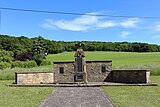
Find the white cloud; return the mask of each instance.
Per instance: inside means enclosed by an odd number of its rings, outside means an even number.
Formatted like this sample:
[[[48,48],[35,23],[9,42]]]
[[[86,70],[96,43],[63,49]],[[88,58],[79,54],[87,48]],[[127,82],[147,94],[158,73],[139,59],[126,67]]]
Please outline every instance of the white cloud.
[[[49,19],[44,20],[46,21],[41,25],[42,28],[49,29],[56,29],[54,25],[54,24],[53,20]]]
[[[82,15],[81,17],[74,19],[76,20],[71,21],[72,23],[77,24],[82,24],[87,25],[94,24],[98,22],[100,18],[96,16],[94,16]],[[89,13],[93,15],[96,13]]]
[[[120,35],[121,38],[124,39],[128,38],[131,33],[126,31],[122,31]]]
[[[152,39],[160,39],[160,35],[155,35],[157,36],[153,36]]]
[[[126,28],[136,27],[137,25],[140,21],[140,19],[138,18],[130,18],[125,21],[117,22],[109,20],[104,19],[104,17],[100,17],[95,15],[99,13],[86,13],[88,14],[92,14],[90,15],[83,15],[72,20],[57,20],[55,21],[51,19],[44,20],[46,21],[43,23],[41,27],[42,27],[46,29],[61,29],[75,31],[85,31],[92,30],[103,29],[113,27],[118,27],[118,26]]]
[[[97,27],[104,28],[113,27],[117,25],[117,24],[111,21],[105,21],[103,22],[104,21],[100,22],[97,24]]]
[[[81,24],[76,24],[73,22],[62,20],[55,22],[54,25],[55,26],[60,29],[62,29],[74,31],[85,31],[89,29],[91,27]]]
[[[153,29],[157,31],[160,31],[160,22],[158,22],[153,26],[154,28]]]
[[[44,21],[46,22],[42,24],[42,27],[46,29],[48,28],[51,29],[55,29],[55,28],[68,30],[75,31],[85,31],[95,29],[101,29],[111,27],[117,26],[115,25],[117,24],[111,21],[101,21],[102,18],[101,18],[97,16],[82,15],[82,16],[77,18],[73,20],[63,20],[53,21],[52,19],[48,19]],[[98,14],[96,13],[87,13],[90,14]]]
[[[138,18],[130,18],[125,21],[120,23],[120,25],[126,28],[132,28],[137,26],[137,25],[140,21],[140,19]]]

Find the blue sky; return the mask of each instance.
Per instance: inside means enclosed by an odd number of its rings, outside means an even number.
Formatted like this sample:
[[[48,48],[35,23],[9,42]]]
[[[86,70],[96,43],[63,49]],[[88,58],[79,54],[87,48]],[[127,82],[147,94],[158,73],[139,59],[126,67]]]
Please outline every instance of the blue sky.
[[[42,10],[51,11],[68,12],[81,13],[94,15],[96,16],[77,15],[48,14],[44,13],[25,12],[4,10],[1,9],[1,26],[0,33],[15,36],[26,36],[30,38],[40,35],[47,39],[61,41],[103,41],[120,42],[124,41],[131,42],[143,42],[156,44],[160,44],[160,19],[151,19],[135,17],[131,18],[103,17],[97,16],[95,15],[104,14],[108,15],[129,16],[151,16],[160,17],[160,0],[11,0],[0,0],[0,7],[5,7],[25,9]]]

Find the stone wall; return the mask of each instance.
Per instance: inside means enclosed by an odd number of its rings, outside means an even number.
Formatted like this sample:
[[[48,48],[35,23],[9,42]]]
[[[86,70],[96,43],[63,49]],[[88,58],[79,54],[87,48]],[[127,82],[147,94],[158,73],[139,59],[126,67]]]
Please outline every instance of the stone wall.
[[[86,66],[87,76],[88,82],[103,82],[108,75],[112,69],[112,61],[86,61]],[[102,72],[102,66],[105,66],[105,72]]]
[[[112,61],[108,60],[109,61],[85,61],[87,62],[83,65],[86,67],[87,77],[88,82],[109,82],[126,83],[149,83],[150,81],[150,71],[148,70],[112,70]],[[68,62],[54,62],[54,72],[16,72],[16,84],[20,84],[24,85],[29,84],[38,84],[55,83],[71,83],[75,82],[75,74],[76,76],[75,69],[75,63],[74,61],[70,61]]]
[[[112,61],[86,61],[86,66],[87,78],[88,82],[102,82],[104,81],[106,77],[112,69]],[[73,61],[69,61],[71,62],[54,62],[54,67],[55,79],[55,83],[64,83],[75,82],[75,64],[74,66],[75,62]],[[61,74],[60,72],[60,68],[63,67],[64,69],[64,73]],[[105,66],[105,72],[102,72],[101,70],[102,66]]]
[[[148,70],[112,70],[112,61],[86,61],[86,66],[87,78],[88,82],[109,82],[126,83],[149,83],[150,81],[150,71]],[[75,65],[74,61],[69,61],[71,62],[54,62],[55,70],[54,69],[55,76],[55,80],[54,78],[55,83],[68,83],[75,82]],[[63,67],[64,69],[64,71],[61,75],[60,71],[60,67]],[[102,67],[104,67],[105,68],[103,72]]]
[[[22,85],[29,84],[39,84],[50,83],[54,83],[54,73],[52,72],[17,72],[15,73],[16,77],[16,84],[24,84]]]
[[[124,83],[149,83],[150,81],[150,71],[148,70],[112,70],[108,76],[107,77],[105,81],[107,82],[111,82]]]
[[[54,67],[55,79],[55,83],[65,83],[74,82],[74,62],[72,61],[70,62],[54,62]],[[64,68],[64,73],[60,73],[60,67]]]

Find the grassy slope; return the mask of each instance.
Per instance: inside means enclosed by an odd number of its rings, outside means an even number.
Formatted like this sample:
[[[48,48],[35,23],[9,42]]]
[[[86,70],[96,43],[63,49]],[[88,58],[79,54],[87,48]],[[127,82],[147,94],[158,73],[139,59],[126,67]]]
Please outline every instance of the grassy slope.
[[[104,89],[105,94],[111,98],[113,102],[116,106],[117,107],[160,107],[160,76],[152,76],[151,79],[152,82],[154,82],[158,83],[159,86],[116,86],[106,87],[102,87],[103,91]]]
[[[40,102],[46,98],[49,94],[51,94],[54,88],[52,87],[9,87],[4,85],[7,84],[14,82],[10,80],[11,81],[0,81],[0,107],[34,107],[38,106]]]
[[[160,62],[160,52],[141,53],[127,52],[85,52],[86,58],[86,60],[112,60],[113,62],[113,66],[132,65],[145,64],[159,64]],[[48,55],[47,57],[47,61],[48,60],[53,62],[54,61],[73,61],[74,59],[74,52],[64,52],[64,53]]]

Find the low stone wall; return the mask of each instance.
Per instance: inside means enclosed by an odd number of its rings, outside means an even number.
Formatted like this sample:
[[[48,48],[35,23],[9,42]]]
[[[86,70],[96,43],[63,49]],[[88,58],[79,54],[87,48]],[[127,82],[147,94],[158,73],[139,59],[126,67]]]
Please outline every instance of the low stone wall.
[[[110,82],[125,83],[149,83],[150,81],[150,71],[148,70],[112,70],[105,80],[106,82]]]
[[[54,73],[52,72],[17,72],[15,73],[16,79],[16,84],[24,84],[22,85],[31,84],[41,84],[50,83],[54,83]]]
[[[108,61],[86,61],[85,65],[86,65],[87,78],[88,82],[103,82],[108,75],[112,69],[112,61],[110,60],[106,60]],[[66,62],[54,62],[54,66],[55,80],[54,82],[57,83],[66,83],[75,82],[75,62],[73,61],[70,61]],[[102,66],[106,67],[105,68],[105,72],[102,72]],[[60,73],[60,68],[63,68],[64,72],[62,73]]]
[[[108,75],[112,69],[112,61],[108,60],[109,61],[86,61],[86,66],[87,70],[86,68],[87,74],[88,83],[89,82],[103,82]],[[105,68],[105,72],[102,72],[102,66],[106,67]]]
[[[54,62],[54,67],[55,79],[55,83],[65,83],[74,82],[74,62],[72,61],[68,62]],[[62,67],[64,71],[63,73],[60,73],[60,67]]]

